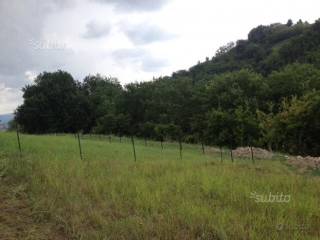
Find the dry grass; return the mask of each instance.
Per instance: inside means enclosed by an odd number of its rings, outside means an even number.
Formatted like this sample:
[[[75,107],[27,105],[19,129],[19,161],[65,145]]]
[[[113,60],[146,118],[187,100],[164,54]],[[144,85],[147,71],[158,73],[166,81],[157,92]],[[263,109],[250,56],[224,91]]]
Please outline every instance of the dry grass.
[[[54,223],[46,222],[42,222],[36,221],[32,207],[30,203],[26,194],[26,185],[19,183],[14,183],[13,179],[4,178],[0,178],[0,239],[4,240],[62,240],[67,239],[62,233],[57,230]]]

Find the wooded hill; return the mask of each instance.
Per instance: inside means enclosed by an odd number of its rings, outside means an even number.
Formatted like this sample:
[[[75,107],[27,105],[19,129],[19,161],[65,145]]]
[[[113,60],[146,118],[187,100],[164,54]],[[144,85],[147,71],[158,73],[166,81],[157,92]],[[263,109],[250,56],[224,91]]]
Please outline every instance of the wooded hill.
[[[102,134],[130,135],[161,140],[168,139],[212,145],[225,146],[232,148],[249,145],[266,147],[295,154],[308,155],[320,155],[320,19],[312,24],[300,21],[294,25],[290,19],[286,24],[277,23],[266,26],[259,26],[251,30],[247,40],[240,40],[219,48],[214,57],[196,65],[187,70],[178,71],[167,77],[162,77],[148,82],[132,83],[122,87],[117,79],[104,77],[99,75],[87,76],[83,82],[75,81],[70,74],[62,71],[51,73],[44,72],[37,77],[34,84],[24,87],[24,103],[17,109],[16,119],[24,132],[31,133],[72,132],[80,131]]]

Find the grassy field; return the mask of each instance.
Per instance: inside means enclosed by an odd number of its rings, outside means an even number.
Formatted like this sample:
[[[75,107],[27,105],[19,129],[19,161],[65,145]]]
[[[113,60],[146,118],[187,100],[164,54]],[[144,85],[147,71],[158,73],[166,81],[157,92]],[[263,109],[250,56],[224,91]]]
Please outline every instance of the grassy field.
[[[149,142],[146,147],[143,140],[136,141],[137,162],[134,162],[130,139],[123,139],[121,143],[115,136],[110,144],[108,138],[88,137],[81,139],[84,159],[80,159],[77,139],[73,135],[61,136],[43,136],[21,135],[22,155],[20,160],[17,144],[16,135],[12,133],[0,133],[0,176],[10,177],[21,184],[32,204],[34,222],[51,222],[70,239],[215,239],[320,239],[320,176],[315,176],[298,174],[292,169],[288,167],[280,156],[270,160],[258,160],[253,165],[249,159],[236,159],[232,164],[229,155],[225,153],[221,164],[219,153],[211,151],[203,155],[200,146],[192,145],[183,145],[183,160],[180,159],[178,143],[165,143],[163,151],[159,142]],[[286,195],[286,201],[279,201],[280,195]]]

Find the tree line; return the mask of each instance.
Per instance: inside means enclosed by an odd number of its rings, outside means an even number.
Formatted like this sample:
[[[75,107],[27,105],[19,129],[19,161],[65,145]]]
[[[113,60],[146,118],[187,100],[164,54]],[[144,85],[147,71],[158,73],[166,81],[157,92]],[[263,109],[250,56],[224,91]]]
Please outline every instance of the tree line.
[[[81,132],[85,133],[112,134],[122,136],[134,136],[162,141],[167,139],[187,142],[229,147],[233,149],[239,146],[258,146],[289,153],[305,155],[320,155],[320,20],[312,24],[300,21],[294,24],[289,20],[287,24],[272,24],[268,26],[260,26],[249,32],[248,39],[228,44],[220,48],[212,59],[207,58],[205,62],[199,63],[188,70],[178,71],[167,77],[163,77],[146,82],[136,82],[122,86],[116,78],[102,76],[98,74],[85,77],[81,82],[74,79],[69,73],[62,71],[41,73],[32,85],[28,85],[23,88],[24,103],[16,110],[16,120],[23,132],[32,133]]]

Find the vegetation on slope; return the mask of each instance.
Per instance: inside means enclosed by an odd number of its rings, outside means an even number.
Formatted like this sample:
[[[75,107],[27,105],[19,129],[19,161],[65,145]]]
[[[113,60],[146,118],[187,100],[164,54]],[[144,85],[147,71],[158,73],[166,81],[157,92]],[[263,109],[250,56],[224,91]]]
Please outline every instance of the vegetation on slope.
[[[70,74],[60,71],[40,74],[34,84],[24,87],[24,103],[17,110],[16,119],[24,133],[35,133],[74,132],[79,131],[103,134],[130,135],[159,140],[172,139],[187,142],[201,142],[210,145],[233,147],[251,145],[302,155],[320,155],[320,124],[319,120],[320,88],[320,19],[312,24],[300,22],[293,24],[291,20],[286,24],[272,24],[268,26],[259,26],[250,32],[247,40],[240,40],[236,43],[221,47],[213,58],[184,71],[173,73],[171,77],[164,77],[148,82],[132,83],[122,87],[116,79],[99,76],[87,76],[82,83],[75,81]]]

